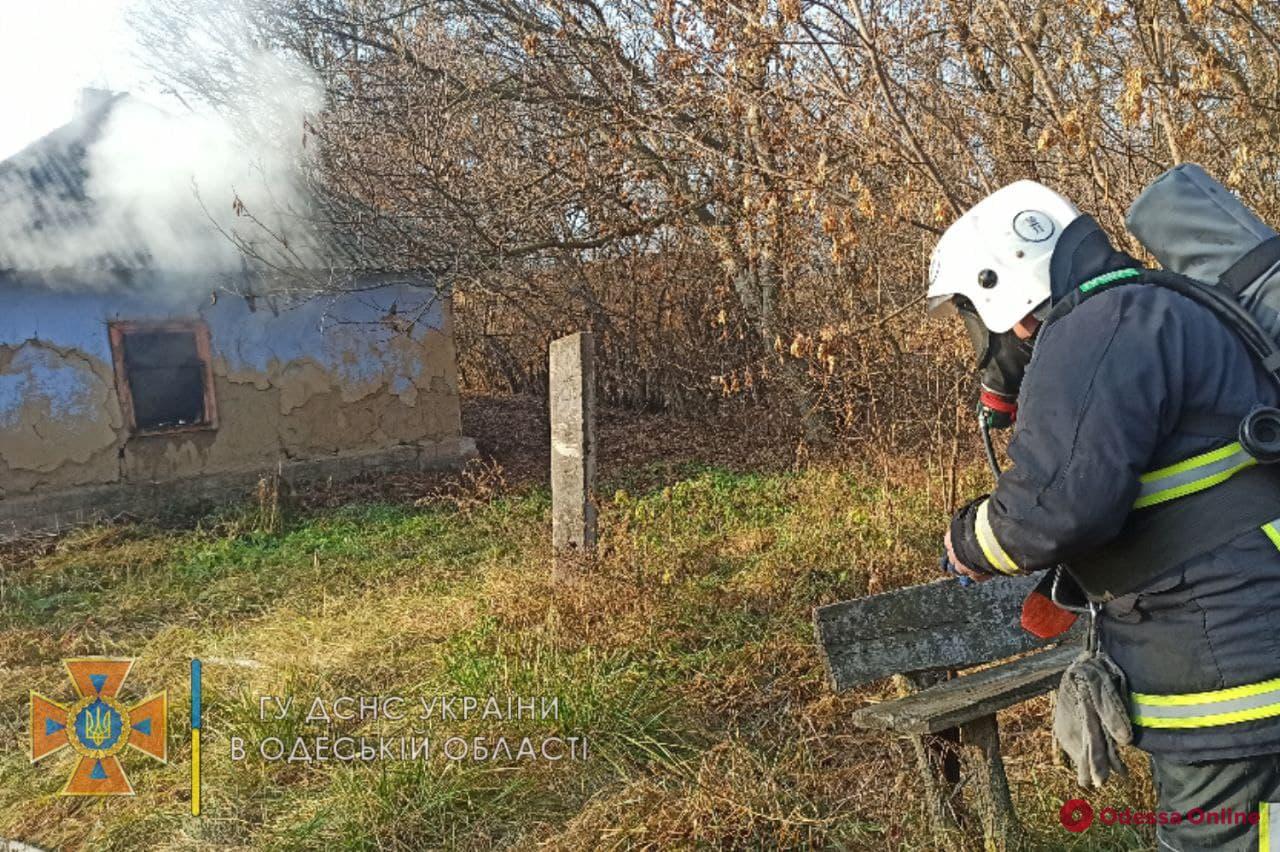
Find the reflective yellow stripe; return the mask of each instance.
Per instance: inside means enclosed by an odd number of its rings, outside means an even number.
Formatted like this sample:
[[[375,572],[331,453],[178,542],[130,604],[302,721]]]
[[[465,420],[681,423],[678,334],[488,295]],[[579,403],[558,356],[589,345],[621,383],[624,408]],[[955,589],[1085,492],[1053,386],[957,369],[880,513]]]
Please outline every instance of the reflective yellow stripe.
[[[1264,852],[1280,852],[1280,837],[1270,824],[1271,806],[1279,803],[1262,801],[1258,803],[1259,821],[1259,851]]]
[[[1242,447],[1237,441],[1223,447],[1203,453],[1180,462],[1141,475],[1141,481],[1147,482],[1166,479],[1177,474],[1195,469],[1227,457]]]
[[[975,523],[975,529],[977,540],[984,555],[992,566],[1002,573],[1007,574],[1020,574],[1020,569],[999,543],[990,524],[988,507],[990,500],[984,500],[978,508]]]
[[[1279,518],[1263,525],[1262,530],[1268,537],[1276,548],[1280,550],[1280,530],[1277,526],[1280,522]]]
[[[1218,690],[1185,694],[1157,695],[1134,693],[1130,696],[1132,720],[1136,725],[1153,728],[1199,728],[1230,724],[1280,715],[1280,677],[1265,681]]]
[[[1280,677],[1266,681],[1218,690],[1184,694],[1160,695],[1133,693],[1132,698],[1136,702],[1152,706],[1181,706],[1214,703],[1280,690]]]
[[[1226,480],[1241,470],[1257,463],[1237,441],[1225,446],[1140,476],[1140,492],[1134,504],[1135,510],[1171,500],[1207,489]]]
[[[1164,718],[1137,715],[1132,717],[1133,724],[1143,727],[1165,729],[1180,729],[1213,727],[1280,716],[1280,702],[1248,710],[1188,717]]]

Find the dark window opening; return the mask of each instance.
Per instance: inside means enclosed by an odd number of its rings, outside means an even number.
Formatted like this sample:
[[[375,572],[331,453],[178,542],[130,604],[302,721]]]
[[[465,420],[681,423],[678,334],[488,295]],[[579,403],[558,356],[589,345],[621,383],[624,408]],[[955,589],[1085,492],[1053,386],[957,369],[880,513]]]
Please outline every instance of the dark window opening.
[[[168,323],[160,324],[118,323],[111,326],[111,335],[122,401],[134,432],[153,432],[212,427],[216,424],[209,367],[208,331],[202,323]]]

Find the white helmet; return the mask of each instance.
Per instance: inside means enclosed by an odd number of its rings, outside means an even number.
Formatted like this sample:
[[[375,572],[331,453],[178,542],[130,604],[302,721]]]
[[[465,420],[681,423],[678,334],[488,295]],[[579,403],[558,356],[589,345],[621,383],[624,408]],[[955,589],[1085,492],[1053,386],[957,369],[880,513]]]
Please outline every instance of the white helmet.
[[[1037,182],[1023,179],[994,192],[966,212],[945,231],[934,250],[929,270],[928,309],[932,313],[949,308],[957,296],[969,299],[989,332],[1004,333],[1050,298],[1049,261],[1064,228],[1081,214],[1077,208],[1060,194]]]

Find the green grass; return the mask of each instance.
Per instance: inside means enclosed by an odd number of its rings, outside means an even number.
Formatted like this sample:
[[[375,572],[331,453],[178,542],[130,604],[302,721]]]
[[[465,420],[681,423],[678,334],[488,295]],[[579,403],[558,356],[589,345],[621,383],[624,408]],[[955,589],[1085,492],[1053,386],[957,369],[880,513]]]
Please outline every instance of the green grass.
[[[829,470],[751,475],[686,465],[666,486],[653,487],[653,471],[622,473],[602,506],[600,558],[580,575],[552,582],[547,495],[537,491],[417,507],[372,503],[265,518],[249,507],[224,511],[181,527],[139,523],[82,530],[60,539],[52,552],[12,560],[0,583],[0,836],[66,849],[238,848],[249,849],[733,848],[930,848],[908,744],[853,731],[844,719],[868,695],[889,695],[887,684],[853,696],[833,696],[825,685],[808,624],[812,605],[930,579],[944,510],[921,476],[909,473],[887,488],[883,476]],[[164,766],[128,751],[124,761],[138,794],[128,800],[58,797],[71,764],[64,754],[30,765],[26,744],[28,689],[65,701],[71,695],[58,659],[89,654],[137,657],[126,691],[131,699],[168,688],[171,758]],[[410,735],[474,738],[586,737],[589,757],[572,761],[474,761],[270,762],[252,751],[266,737]],[[1010,771],[1033,848],[1138,849],[1151,845],[1145,836],[1097,827],[1077,838],[1059,828],[1056,809],[1074,794],[1068,770],[1051,766],[1043,702],[1014,713],[1006,724]],[[556,700],[556,718],[307,721],[311,700],[343,695],[543,697]],[[198,821],[188,816],[187,665],[196,656],[205,660],[205,811]],[[1103,797],[1108,804],[1144,806],[1150,795],[1141,776]],[[296,703],[287,718],[261,717],[260,697],[289,695]],[[233,737],[250,745],[244,761],[230,759]]]

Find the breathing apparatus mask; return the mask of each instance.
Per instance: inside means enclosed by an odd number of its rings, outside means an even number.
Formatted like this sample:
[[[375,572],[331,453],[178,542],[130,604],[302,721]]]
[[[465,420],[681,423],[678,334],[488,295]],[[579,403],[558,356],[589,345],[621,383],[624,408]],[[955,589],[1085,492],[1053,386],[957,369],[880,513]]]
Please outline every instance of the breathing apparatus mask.
[[[963,297],[956,297],[955,304],[977,357],[977,366],[980,377],[980,389],[978,412],[984,430],[1009,428],[1016,419],[1018,393],[1033,350],[1033,340],[1019,338],[1012,329],[1001,333],[995,333],[988,330],[970,301]]]

